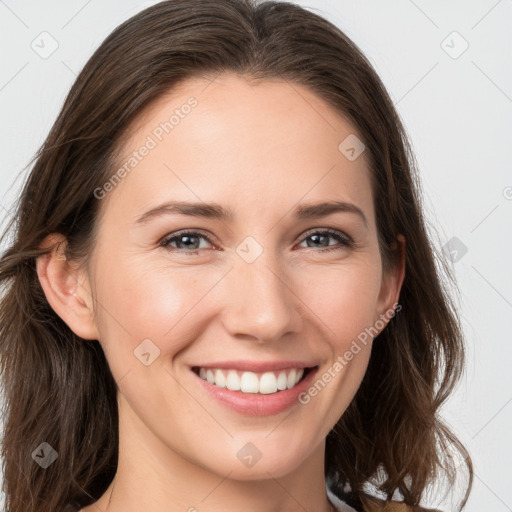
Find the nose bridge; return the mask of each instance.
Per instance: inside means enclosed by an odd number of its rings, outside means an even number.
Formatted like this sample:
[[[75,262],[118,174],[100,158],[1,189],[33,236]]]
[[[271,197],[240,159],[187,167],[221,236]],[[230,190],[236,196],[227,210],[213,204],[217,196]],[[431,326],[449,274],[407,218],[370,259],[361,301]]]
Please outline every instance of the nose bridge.
[[[231,296],[228,301],[223,316],[224,327],[234,336],[239,335],[247,335],[256,338],[261,342],[273,341],[278,339],[288,332],[299,331],[301,317],[297,309],[297,299],[283,269],[283,264],[270,250],[264,251],[254,260],[245,257],[243,252],[235,260],[235,268],[229,274],[228,292]],[[249,244],[249,251],[254,250]],[[244,245],[240,244],[243,250]]]

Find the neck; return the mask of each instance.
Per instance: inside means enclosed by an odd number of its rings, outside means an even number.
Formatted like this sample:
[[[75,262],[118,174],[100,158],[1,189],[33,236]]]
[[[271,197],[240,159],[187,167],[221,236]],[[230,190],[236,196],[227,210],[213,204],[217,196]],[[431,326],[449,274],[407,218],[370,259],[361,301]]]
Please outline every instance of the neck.
[[[257,478],[243,480],[230,478],[234,468],[227,468],[223,475],[195,464],[161,442],[129,408],[126,403],[120,403],[119,440],[119,458],[116,476],[100,500],[82,512],[132,512],[143,510],[150,512],[231,512],[262,512],[296,512],[306,510],[329,512],[334,510],[327,497],[325,486],[324,467],[325,442],[318,446],[300,466],[283,475],[279,475],[279,470],[260,472]]]

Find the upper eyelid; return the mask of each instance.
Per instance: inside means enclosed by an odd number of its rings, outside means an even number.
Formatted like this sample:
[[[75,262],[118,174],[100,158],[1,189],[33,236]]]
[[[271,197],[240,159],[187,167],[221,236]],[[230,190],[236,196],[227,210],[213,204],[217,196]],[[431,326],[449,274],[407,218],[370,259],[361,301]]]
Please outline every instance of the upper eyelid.
[[[162,244],[167,243],[176,238],[189,234],[197,234],[202,236],[211,243],[217,243],[217,237],[199,228],[186,228],[169,234],[163,237],[159,243]],[[323,233],[334,237],[336,235],[346,238],[347,243],[354,243],[353,238],[345,232],[339,229],[324,227],[319,227],[315,228],[311,228],[301,233],[300,238],[301,241],[316,233]]]
[[[213,242],[217,240],[217,237],[209,233],[197,228],[192,228],[188,229],[184,229],[173,232],[166,235],[161,239],[160,243],[166,242],[175,238],[189,234],[198,234],[210,241]]]

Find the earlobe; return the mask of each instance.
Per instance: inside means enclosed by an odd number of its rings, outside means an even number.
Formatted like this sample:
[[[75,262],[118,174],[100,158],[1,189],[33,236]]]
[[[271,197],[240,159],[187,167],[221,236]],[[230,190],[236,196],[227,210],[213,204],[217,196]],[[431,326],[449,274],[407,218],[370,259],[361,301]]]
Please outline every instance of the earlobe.
[[[99,339],[94,317],[93,302],[89,280],[86,274],[68,261],[65,255],[66,238],[62,235],[55,233],[48,236],[41,244],[41,248],[53,250],[37,258],[36,267],[39,281],[50,306],[75,334],[84,339]]]

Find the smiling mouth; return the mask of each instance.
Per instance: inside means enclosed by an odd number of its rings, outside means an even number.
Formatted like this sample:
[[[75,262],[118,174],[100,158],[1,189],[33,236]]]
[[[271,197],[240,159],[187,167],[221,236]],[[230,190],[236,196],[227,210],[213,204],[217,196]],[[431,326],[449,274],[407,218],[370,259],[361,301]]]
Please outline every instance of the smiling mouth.
[[[219,388],[225,388],[232,391],[238,391],[245,394],[274,394],[294,387],[306,377],[312,371],[318,367],[304,368],[291,368],[277,371],[259,372],[244,371],[233,369],[211,368],[196,367],[192,367],[192,371],[202,379]]]

